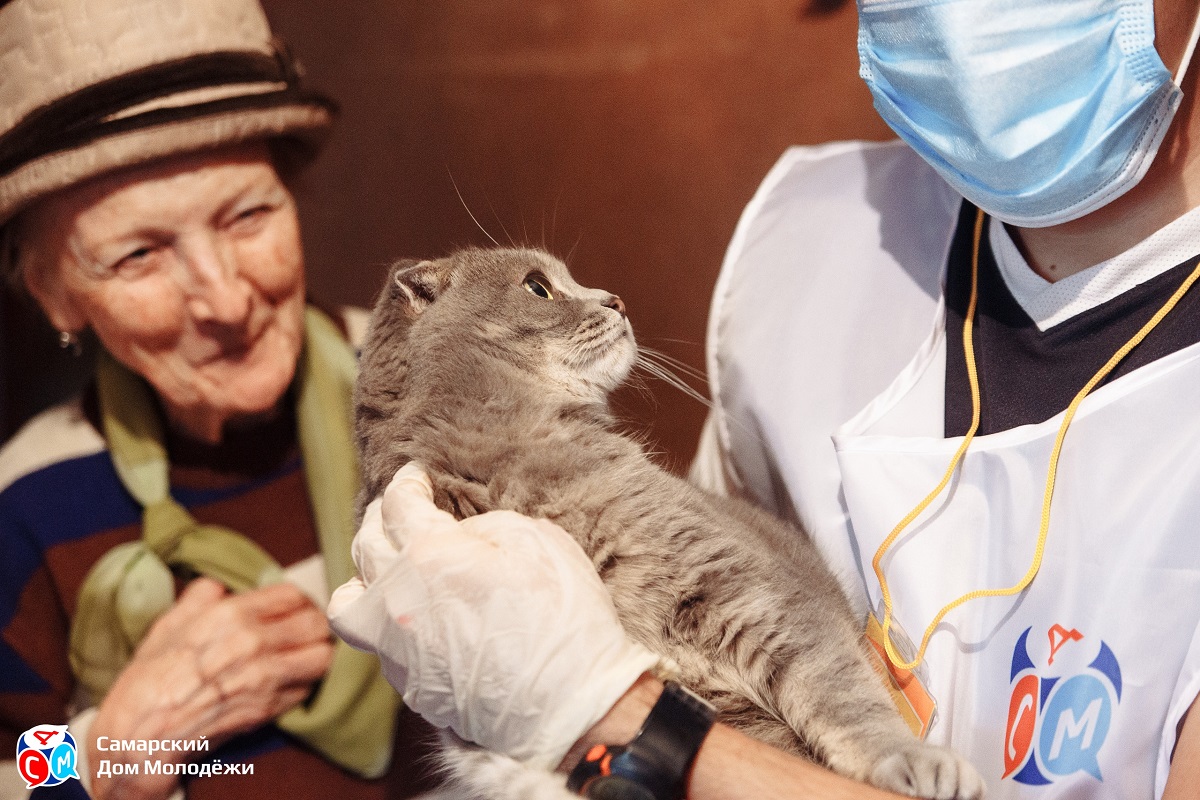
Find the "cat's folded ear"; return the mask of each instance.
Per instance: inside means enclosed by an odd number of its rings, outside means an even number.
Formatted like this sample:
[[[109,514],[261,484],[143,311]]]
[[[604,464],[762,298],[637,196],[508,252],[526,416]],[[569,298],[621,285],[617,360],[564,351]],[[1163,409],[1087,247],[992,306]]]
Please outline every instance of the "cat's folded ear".
[[[436,261],[411,259],[402,259],[393,265],[390,279],[396,299],[406,303],[413,313],[420,313],[441,294],[446,287],[446,273]]]

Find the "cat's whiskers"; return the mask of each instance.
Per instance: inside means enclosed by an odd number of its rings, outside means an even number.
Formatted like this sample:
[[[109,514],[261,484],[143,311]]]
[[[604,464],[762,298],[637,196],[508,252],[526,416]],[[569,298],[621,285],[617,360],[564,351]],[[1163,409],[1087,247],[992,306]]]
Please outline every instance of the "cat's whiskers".
[[[485,236],[497,247],[501,247],[500,243],[484,228],[466,203],[456,181],[451,172],[449,175],[453,186],[460,202],[472,220]],[[449,174],[448,166],[447,170]]]
[[[563,355],[563,364],[569,372],[573,373],[574,380],[594,386],[601,399],[621,384],[629,375],[636,361],[636,345],[626,322],[623,318],[595,331],[582,341],[570,340]]]
[[[664,352],[640,345],[639,353],[673,369],[707,386],[707,377],[703,371],[691,365]]]
[[[644,347],[639,349],[638,356],[634,368],[640,369],[659,379],[710,409],[714,406],[711,400],[692,387],[682,378],[674,372],[673,368],[699,381],[705,382],[704,375],[696,369],[661,352]]]
[[[659,405],[656,397],[650,388],[646,379],[640,374],[635,371],[626,379],[626,385],[635,390],[642,399],[652,408],[657,409]]]
[[[596,351],[604,350],[611,347],[627,336],[629,332],[623,321],[609,324],[601,329],[596,327],[606,321],[601,319],[588,321],[573,334],[570,344],[571,348],[582,357],[583,362],[594,359]],[[586,334],[586,338],[578,338]]]
[[[597,328],[605,323],[604,318],[594,317],[581,324],[574,332],[571,338],[573,342],[586,342],[593,338],[592,334]]]

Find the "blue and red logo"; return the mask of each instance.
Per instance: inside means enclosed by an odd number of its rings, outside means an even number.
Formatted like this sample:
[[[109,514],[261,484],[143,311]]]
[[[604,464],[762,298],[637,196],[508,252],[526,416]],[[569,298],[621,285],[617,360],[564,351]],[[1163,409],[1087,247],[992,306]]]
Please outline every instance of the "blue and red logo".
[[[1121,698],[1122,682],[1120,667],[1114,653],[1102,640],[1093,659],[1073,674],[1046,677],[1040,673],[1028,651],[1028,637],[1032,628],[1026,628],[1014,647],[1010,680],[1012,688],[1004,746],[1004,777],[1026,785],[1045,785],[1081,771],[1103,781],[1097,758],[1109,731],[1115,709]],[[1089,647],[1083,634],[1056,624],[1048,630],[1049,652],[1045,667],[1052,668],[1056,654],[1067,644],[1073,649]]]
[[[17,740],[16,759],[19,772],[26,783],[26,789],[55,786],[71,778],[78,779],[76,742],[68,731],[66,725],[42,725],[28,730]]]

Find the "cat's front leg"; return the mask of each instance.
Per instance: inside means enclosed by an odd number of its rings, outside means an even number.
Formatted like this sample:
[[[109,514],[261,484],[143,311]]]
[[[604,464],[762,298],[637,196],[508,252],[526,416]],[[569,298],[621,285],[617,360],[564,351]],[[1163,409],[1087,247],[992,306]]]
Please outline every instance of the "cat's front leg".
[[[973,766],[949,749],[928,744],[915,737],[901,719],[867,658],[853,642],[832,643],[822,658],[798,659],[786,666],[772,698],[780,713],[802,736],[832,770],[887,790],[912,796],[942,800],[976,800],[984,795],[984,783]]]
[[[869,778],[872,785],[900,793],[923,798],[946,798],[956,800],[975,800],[984,796],[984,783],[975,768],[951,750],[914,740],[877,763]]]

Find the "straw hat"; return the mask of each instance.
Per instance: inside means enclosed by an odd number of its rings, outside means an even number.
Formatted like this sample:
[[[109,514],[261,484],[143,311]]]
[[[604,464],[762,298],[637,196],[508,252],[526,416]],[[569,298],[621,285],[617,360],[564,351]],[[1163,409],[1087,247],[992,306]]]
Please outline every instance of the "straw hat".
[[[320,146],[331,124],[334,107],[329,100],[301,89],[297,64],[273,37],[258,0],[0,0],[0,227],[26,205],[47,194],[111,170],[168,156],[251,139],[286,137],[310,155]]]

